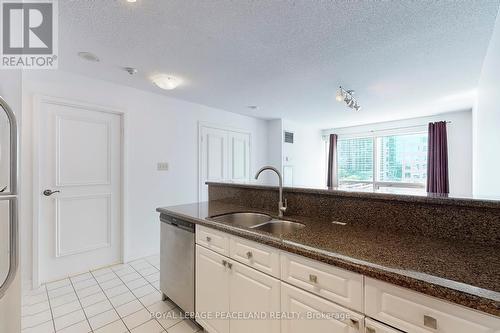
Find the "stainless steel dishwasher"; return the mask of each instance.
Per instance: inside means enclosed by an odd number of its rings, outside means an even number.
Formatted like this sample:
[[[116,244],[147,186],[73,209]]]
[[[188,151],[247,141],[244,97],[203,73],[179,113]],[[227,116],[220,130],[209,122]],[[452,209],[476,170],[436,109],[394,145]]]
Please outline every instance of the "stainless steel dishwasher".
[[[185,312],[194,312],[195,296],[195,226],[193,223],[169,216],[161,215],[161,241],[160,264],[160,288],[164,298],[168,297],[175,303]]]

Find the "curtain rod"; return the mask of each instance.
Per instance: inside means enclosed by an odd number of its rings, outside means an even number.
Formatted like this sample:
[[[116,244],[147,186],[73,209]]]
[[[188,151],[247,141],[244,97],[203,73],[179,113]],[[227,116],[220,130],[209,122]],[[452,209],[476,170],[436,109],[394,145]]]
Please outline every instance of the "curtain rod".
[[[408,126],[400,127],[387,128],[376,130],[370,130],[359,132],[350,133],[338,134],[341,135],[350,135],[363,134],[370,133],[387,131],[403,129],[407,129],[421,127],[428,126],[429,122],[425,124]],[[355,128],[353,127],[367,126],[365,125],[361,125],[359,126],[353,126],[341,128],[338,129]],[[328,130],[324,130],[332,134],[337,134],[335,133],[334,133],[334,129],[330,129]],[[446,121],[447,125],[448,124],[452,123],[452,121]]]

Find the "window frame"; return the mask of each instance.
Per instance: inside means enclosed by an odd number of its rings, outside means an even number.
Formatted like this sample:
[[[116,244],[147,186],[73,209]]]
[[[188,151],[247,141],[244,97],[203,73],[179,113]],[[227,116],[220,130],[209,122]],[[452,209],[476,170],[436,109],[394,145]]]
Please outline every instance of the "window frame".
[[[385,130],[351,134],[338,135],[338,140],[364,138],[371,138],[373,142],[372,146],[373,146],[372,156],[373,162],[373,170],[372,181],[342,180],[340,177],[340,167],[337,167],[337,177],[339,185],[344,184],[361,184],[372,185],[374,189],[378,189],[381,187],[400,188],[419,189],[426,189],[426,182],[422,183],[395,182],[383,181],[379,181],[377,175],[380,168],[378,164],[378,138],[388,136],[420,134],[428,134],[426,127],[418,126],[420,127],[409,128],[397,130]]]

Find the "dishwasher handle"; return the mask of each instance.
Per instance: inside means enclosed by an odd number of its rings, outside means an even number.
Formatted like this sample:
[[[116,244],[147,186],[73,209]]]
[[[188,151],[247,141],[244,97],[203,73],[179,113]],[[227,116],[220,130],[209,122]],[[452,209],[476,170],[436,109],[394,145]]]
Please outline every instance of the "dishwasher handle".
[[[161,222],[169,225],[175,227],[185,230],[192,233],[195,233],[195,224],[191,222],[167,215],[161,215],[160,218]]]

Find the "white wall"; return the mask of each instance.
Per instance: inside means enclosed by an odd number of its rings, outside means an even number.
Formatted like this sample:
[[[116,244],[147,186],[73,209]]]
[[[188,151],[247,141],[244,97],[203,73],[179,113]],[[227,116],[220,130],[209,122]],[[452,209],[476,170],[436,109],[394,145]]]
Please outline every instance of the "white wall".
[[[21,314],[21,278],[19,270],[13,283],[4,296],[0,301],[0,332],[20,332],[21,326],[20,322]],[[17,70],[0,70],[0,94],[7,102],[13,110],[17,117],[21,118],[21,72]],[[0,230],[1,234],[5,235],[5,230]],[[3,238],[0,242],[6,242]],[[19,208],[22,212],[22,207]]]
[[[267,155],[268,164],[278,169],[278,170],[282,170],[282,160],[283,128],[283,123],[281,119],[277,119],[273,120],[268,120],[268,132],[267,136],[268,138]],[[270,174],[268,174],[267,182],[270,184],[278,184],[277,177]]]
[[[450,195],[455,196],[463,196],[468,197],[472,195],[472,110],[452,112],[433,116],[386,122],[360,126],[332,129],[325,131],[325,133],[335,133],[339,135],[346,135],[356,133],[366,133],[372,130],[379,131],[394,128],[406,127],[423,125],[424,130],[429,122],[444,121],[450,121],[451,123],[447,124],[449,169]]]
[[[293,167],[293,186],[322,187],[326,187],[326,177],[325,162],[326,158],[324,141],[322,139],[322,134],[320,129],[287,120],[283,120],[283,131],[290,131],[294,133],[294,144],[283,143],[283,166],[289,165]]]
[[[490,44],[483,65],[479,84],[477,105],[474,110],[474,195],[480,197],[500,197],[500,177],[498,174],[498,166],[500,163],[500,106],[500,13],[497,17],[496,23]]]
[[[25,143],[24,147],[22,176],[25,180],[23,188],[24,193],[32,193],[32,148],[31,144],[33,95],[40,94],[106,106],[124,111],[127,115],[128,151],[127,171],[128,187],[127,224],[128,239],[126,239],[128,260],[160,252],[159,223],[158,214],[154,211],[158,207],[193,202],[197,201],[198,189],[198,121],[207,122],[245,130],[252,133],[252,156],[251,173],[255,172],[259,167],[267,163],[267,121],[257,119],[215,109],[127,87],[59,71],[29,71],[23,78],[23,98],[25,106],[23,113]],[[25,197],[26,202],[25,213],[23,220],[23,277],[27,279],[31,278],[31,248],[27,245],[32,243],[31,222],[32,206],[31,197]],[[159,160],[169,162],[169,171],[163,172],[156,171],[156,164]]]

